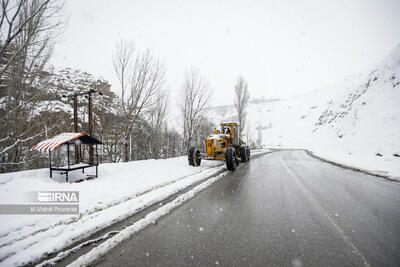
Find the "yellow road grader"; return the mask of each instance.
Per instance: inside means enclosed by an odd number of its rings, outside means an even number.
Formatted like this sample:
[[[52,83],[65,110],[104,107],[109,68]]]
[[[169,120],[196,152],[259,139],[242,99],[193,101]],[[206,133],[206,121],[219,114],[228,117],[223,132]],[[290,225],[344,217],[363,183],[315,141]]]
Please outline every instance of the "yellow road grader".
[[[215,128],[214,133],[207,137],[205,141],[206,149],[205,153],[200,152],[200,150],[195,147],[190,147],[188,154],[188,159],[189,165],[194,166],[200,166],[202,159],[211,160],[216,160],[225,161],[228,170],[234,171],[239,163],[239,157],[242,162],[250,161],[250,148],[244,144],[240,136],[239,129],[239,125],[236,123],[221,123],[219,130]]]

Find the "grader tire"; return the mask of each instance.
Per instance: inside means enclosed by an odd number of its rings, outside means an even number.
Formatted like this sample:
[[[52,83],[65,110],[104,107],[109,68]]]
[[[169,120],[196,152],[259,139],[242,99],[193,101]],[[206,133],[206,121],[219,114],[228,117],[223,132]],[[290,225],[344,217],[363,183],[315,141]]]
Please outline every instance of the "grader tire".
[[[190,147],[189,151],[188,152],[188,161],[190,166],[196,166],[194,167],[200,166],[201,162],[201,160],[200,151],[194,147]]]
[[[241,146],[239,152],[240,150],[240,158],[242,162],[244,162],[248,161],[248,156],[247,158],[248,153],[247,152],[247,147],[245,146]]]
[[[247,161],[250,161],[250,149],[247,145],[246,148]]]
[[[225,155],[226,165],[228,170],[233,171],[237,168],[239,162],[238,161],[237,155],[235,149],[232,147],[230,147],[226,149]]]

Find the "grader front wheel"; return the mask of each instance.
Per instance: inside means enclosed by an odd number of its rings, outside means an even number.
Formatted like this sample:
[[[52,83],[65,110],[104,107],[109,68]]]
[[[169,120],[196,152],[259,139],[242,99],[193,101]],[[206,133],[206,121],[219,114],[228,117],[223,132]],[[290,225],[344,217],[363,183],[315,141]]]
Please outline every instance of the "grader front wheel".
[[[236,148],[230,147],[226,149],[225,155],[226,165],[228,170],[233,171],[236,169],[239,163],[238,158],[235,149]]]
[[[194,147],[191,147],[188,152],[188,161],[190,166],[200,166],[201,162],[201,155],[199,150]]]

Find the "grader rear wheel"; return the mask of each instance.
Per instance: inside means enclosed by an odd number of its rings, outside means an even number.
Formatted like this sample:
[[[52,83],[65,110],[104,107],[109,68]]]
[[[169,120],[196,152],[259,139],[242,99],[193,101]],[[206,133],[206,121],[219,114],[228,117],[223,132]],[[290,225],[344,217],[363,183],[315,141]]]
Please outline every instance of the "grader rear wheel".
[[[242,162],[244,162],[248,161],[248,156],[247,147],[245,146],[241,146],[239,152],[240,150],[240,158]]]

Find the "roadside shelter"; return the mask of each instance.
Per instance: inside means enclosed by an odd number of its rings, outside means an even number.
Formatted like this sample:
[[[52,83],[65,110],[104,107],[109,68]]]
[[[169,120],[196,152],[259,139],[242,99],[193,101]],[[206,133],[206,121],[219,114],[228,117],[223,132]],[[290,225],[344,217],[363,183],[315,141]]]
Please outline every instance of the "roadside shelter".
[[[82,169],[82,173],[84,173],[85,168],[94,167],[96,168],[96,177],[98,177],[98,145],[102,145],[103,143],[96,139],[90,136],[83,132],[77,133],[71,132],[73,133],[62,133],[50,139],[44,140],[32,148],[39,151],[49,151],[49,158],[50,178],[52,178],[52,171],[61,171],[65,172],[66,176],[66,180],[68,183],[68,172],[80,169]],[[67,146],[67,166],[57,167],[53,167],[52,164],[51,152],[62,146]],[[88,163],[83,163],[82,152],[82,145],[95,145],[96,162]],[[72,146],[79,149],[81,155],[80,160],[81,163],[75,164],[70,164],[70,146]]]

